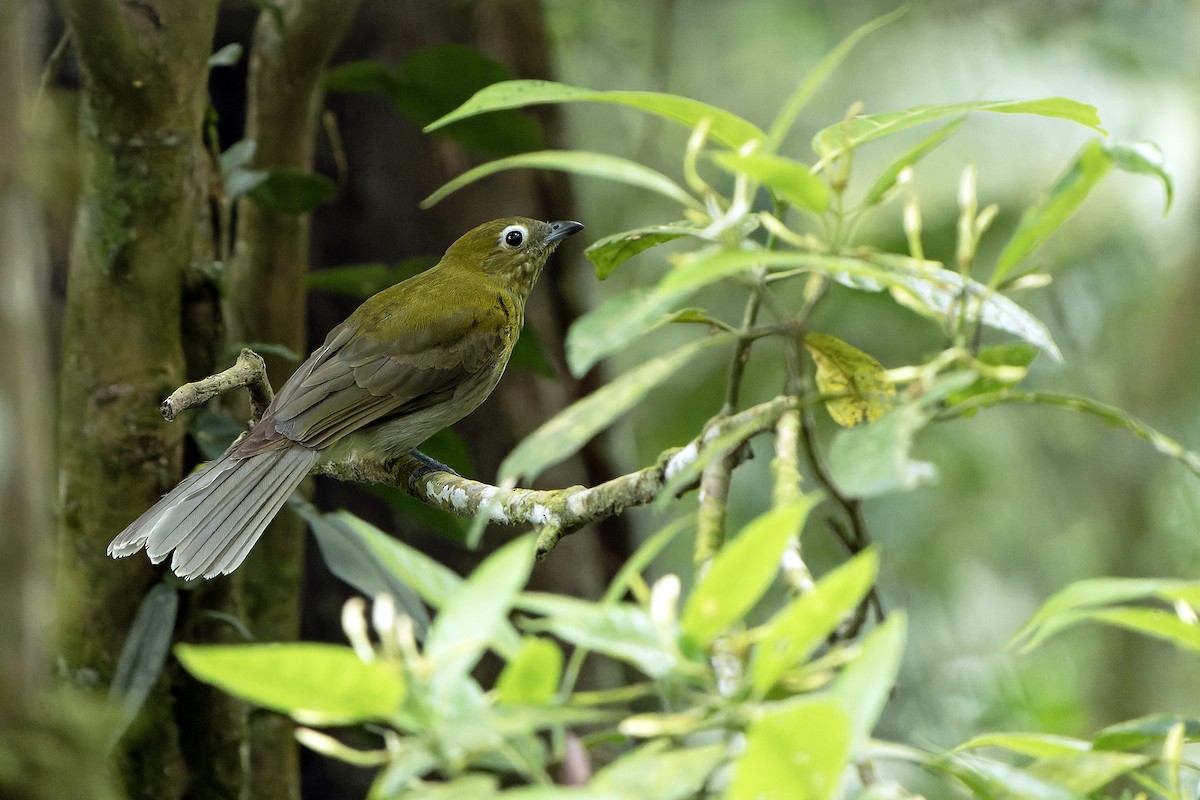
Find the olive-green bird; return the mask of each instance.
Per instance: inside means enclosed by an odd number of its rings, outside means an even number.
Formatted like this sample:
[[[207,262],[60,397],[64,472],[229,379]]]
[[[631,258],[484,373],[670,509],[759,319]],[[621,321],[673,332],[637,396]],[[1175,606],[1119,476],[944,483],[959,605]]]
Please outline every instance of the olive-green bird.
[[[128,556],[144,548],[156,564],[173,552],[171,569],[183,578],[223,575],[239,566],[285,501],[317,463],[349,457],[384,458],[399,456],[473,411],[492,391],[503,373],[522,326],[526,300],[551,252],[562,239],[583,229],[577,221],[545,222],[513,216],[480,225],[458,239],[435,266],[368,299],[344,321],[286,382],[256,425],[221,456],[183,481],[114,539],[107,551],[113,557]]]

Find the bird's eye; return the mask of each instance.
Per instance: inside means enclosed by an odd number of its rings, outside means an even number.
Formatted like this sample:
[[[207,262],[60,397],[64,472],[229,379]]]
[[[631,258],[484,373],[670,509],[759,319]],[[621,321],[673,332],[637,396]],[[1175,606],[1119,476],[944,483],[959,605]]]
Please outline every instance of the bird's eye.
[[[501,239],[504,244],[511,248],[518,248],[525,242],[527,235],[527,231],[523,226],[517,225],[511,225],[504,229],[501,235]]]

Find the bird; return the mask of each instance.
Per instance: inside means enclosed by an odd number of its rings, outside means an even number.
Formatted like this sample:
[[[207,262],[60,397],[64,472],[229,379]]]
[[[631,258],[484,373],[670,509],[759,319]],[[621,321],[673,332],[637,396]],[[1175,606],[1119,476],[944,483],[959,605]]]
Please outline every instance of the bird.
[[[561,240],[584,229],[581,223],[567,220],[548,222],[522,217],[508,217],[478,225],[455,241],[437,264],[370,297],[334,329],[279,390],[256,424],[218,457],[186,478],[112,540],[106,552],[116,559],[144,550],[156,565],[171,555],[170,569],[184,579],[217,577],[238,568],[286,500],[317,464],[350,458],[389,459],[408,453],[432,435],[472,412],[487,398],[500,380],[522,327],[526,301],[547,260]]]

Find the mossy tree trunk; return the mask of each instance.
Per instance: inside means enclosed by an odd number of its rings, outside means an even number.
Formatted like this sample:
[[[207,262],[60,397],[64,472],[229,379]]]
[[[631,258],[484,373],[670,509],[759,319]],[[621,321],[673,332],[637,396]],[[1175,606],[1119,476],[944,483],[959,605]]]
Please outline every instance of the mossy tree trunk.
[[[255,168],[261,169],[287,168],[310,171],[324,98],[322,82],[326,66],[359,4],[354,0],[293,0],[276,4],[280,14],[263,11],[254,30],[248,81],[246,137],[256,142]],[[299,354],[306,352],[304,278],[309,266],[309,217],[269,209],[244,197],[237,208],[237,236],[233,256],[225,270],[224,316],[230,345],[264,342],[282,345]],[[299,600],[304,563],[305,526],[299,519],[287,512],[274,519],[264,536],[264,546],[255,549],[237,574],[247,623],[257,638],[264,641],[296,640],[299,630]],[[257,798],[298,797],[298,756],[289,720],[275,714],[256,713],[250,718],[250,796]],[[268,373],[277,386],[295,370],[296,364],[267,354]]]
[[[164,424],[157,410],[160,400],[183,380],[184,368],[180,318],[183,274],[200,252],[211,252],[206,235],[207,157],[200,136],[207,103],[207,71],[218,0],[153,0],[131,4],[117,0],[62,0],[61,4],[84,78],[79,138],[83,176],[70,260],[61,355],[58,430],[60,521],[58,570],[61,656],[78,680],[108,684],[139,601],[159,576],[142,557],[113,562],[104,552],[108,541],[179,479],[183,427]],[[186,780],[166,680],[161,678],[139,723],[126,738],[121,773],[132,797],[178,797]]]
[[[6,356],[0,359],[0,509],[4,509],[4,530],[0,537],[0,677],[0,797],[25,800],[85,797],[108,800],[117,798],[106,764],[103,732],[94,707],[73,696],[65,698],[51,695],[47,679],[50,641],[48,625],[53,610],[49,561],[52,526],[50,474],[53,455],[52,418],[44,404],[51,392],[45,324],[47,302],[46,259],[33,194],[19,166],[27,153],[22,123],[28,123],[31,65],[28,61],[30,33],[20,0],[0,0],[0,106],[8,111],[0,117],[0,341],[5,342]]]

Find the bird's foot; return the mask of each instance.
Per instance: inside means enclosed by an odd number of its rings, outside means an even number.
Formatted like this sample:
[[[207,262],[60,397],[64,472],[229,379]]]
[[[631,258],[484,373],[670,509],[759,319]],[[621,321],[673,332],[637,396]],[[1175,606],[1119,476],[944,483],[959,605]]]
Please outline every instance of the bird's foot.
[[[461,477],[456,471],[447,465],[427,455],[416,449],[411,449],[408,454],[420,463],[421,467],[413,473],[410,480],[418,480],[428,474],[435,472],[445,472],[457,477]]]

